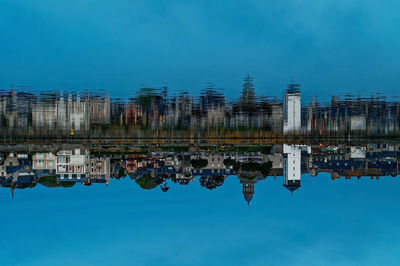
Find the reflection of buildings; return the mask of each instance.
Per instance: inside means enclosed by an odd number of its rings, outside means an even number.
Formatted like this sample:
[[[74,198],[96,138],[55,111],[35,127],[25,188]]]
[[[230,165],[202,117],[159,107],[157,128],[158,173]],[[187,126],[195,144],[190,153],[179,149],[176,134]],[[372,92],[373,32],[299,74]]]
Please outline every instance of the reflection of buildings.
[[[300,131],[301,127],[301,99],[299,87],[299,84],[289,84],[289,88],[285,91],[283,105],[283,110],[284,118],[283,123],[284,133],[296,133]]]
[[[108,95],[104,96],[106,97],[100,97],[98,96],[89,98],[89,110],[90,120],[91,124],[108,124],[110,123],[111,115],[110,99]]]
[[[38,94],[22,92],[13,90],[0,92],[0,135],[5,137],[30,136],[50,137],[70,135],[73,128],[75,136],[88,134],[92,137],[111,136],[119,137],[134,136],[147,137],[153,134],[159,137],[171,136],[196,138],[221,137],[241,138],[246,137],[255,139],[271,136],[281,136],[282,132],[287,134],[302,133],[320,137],[331,136],[363,135],[372,136],[398,136],[400,128],[400,104],[398,100],[389,100],[381,96],[364,98],[347,95],[342,101],[339,96],[332,97],[330,103],[318,103],[315,99],[307,106],[301,107],[301,96],[298,84],[290,84],[284,94],[283,101],[273,97],[261,97],[256,95],[252,78],[248,75],[244,81],[242,94],[237,100],[227,101],[223,93],[210,87],[202,91],[199,97],[193,97],[187,91],[169,97],[167,90],[159,90],[148,88],[141,90],[137,97],[128,101],[117,99],[112,100],[107,94],[100,94],[69,92],[53,92]]]
[[[19,129],[23,134],[27,134],[26,128],[28,128],[30,120],[34,98],[33,94],[22,92],[15,92],[12,87],[11,91],[4,93],[0,93],[0,130],[9,130],[13,133],[10,134],[15,134],[15,129]]]
[[[125,123],[128,125],[137,125],[141,122],[144,116],[144,111],[142,107],[135,103],[129,103],[125,109],[124,111]]]
[[[66,96],[62,96],[57,99],[56,107],[57,111],[57,124],[59,129],[64,131],[69,132],[68,130],[73,129],[78,133],[80,131],[88,131],[90,126],[90,116],[88,98],[82,96],[78,94],[70,94]]]
[[[32,123],[34,128],[39,131],[48,130],[54,130],[57,124],[57,112],[56,103],[55,99],[50,98],[42,101],[39,98],[36,103],[33,105],[32,110]]]
[[[89,122],[90,124],[89,116],[89,112],[87,103],[87,99],[83,98],[81,98],[79,94],[75,97],[69,94],[67,102],[68,103],[67,108],[67,116],[69,119],[69,127],[70,127],[76,131],[85,130],[89,130]]]

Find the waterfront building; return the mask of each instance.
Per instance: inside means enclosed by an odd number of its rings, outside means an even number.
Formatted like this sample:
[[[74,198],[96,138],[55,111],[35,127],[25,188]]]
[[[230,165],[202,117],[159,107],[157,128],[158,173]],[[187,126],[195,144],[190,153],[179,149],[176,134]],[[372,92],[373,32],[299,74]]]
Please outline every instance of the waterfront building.
[[[301,178],[301,147],[294,145],[290,145],[284,144],[283,147],[283,186],[292,192],[296,190],[301,186],[300,182]]]
[[[89,175],[90,179],[89,182],[98,183],[104,183],[108,184],[110,179],[110,158],[106,156],[102,156],[100,157],[94,157],[90,159],[90,165],[89,163],[90,171]]]
[[[350,158],[355,159],[365,159],[366,157],[366,147],[359,147],[354,146],[350,147]]]
[[[9,153],[9,155],[5,158],[4,162],[4,166],[18,166],[20,165],[17,155],[13,153]]]
[[[62,150],[57,153],[57,158],[56,173],[57,181],[66,181],[85,182],[87,181],[89,169],[89,159],[90,161],[89,151],[84,149],[76,149],[72,150]]]
[[[249,205],[251,200],[252,200],[255,190],[254,188],[256,183],[257,183],[257,178],[255,177],[253,178],[239,178],[240,182],[242,185],[242,191],[244,198],[248,204]]]
[[[34,171],[43,171],[41,170],[55,171],[56,169],[56,157],[52,152],[48,152],[46,153],[37,153],[32,156],[32,167]]]

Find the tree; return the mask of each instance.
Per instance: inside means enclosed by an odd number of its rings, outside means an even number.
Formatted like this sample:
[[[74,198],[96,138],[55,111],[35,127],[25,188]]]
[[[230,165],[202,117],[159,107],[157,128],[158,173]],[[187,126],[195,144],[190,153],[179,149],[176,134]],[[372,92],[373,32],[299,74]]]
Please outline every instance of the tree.
[[[202,158],[198,159],[193,159],[190,161],[192,166],[196,169],[200,169],[205,168],[208,164],[208,160],[204,159],[200,159]]]

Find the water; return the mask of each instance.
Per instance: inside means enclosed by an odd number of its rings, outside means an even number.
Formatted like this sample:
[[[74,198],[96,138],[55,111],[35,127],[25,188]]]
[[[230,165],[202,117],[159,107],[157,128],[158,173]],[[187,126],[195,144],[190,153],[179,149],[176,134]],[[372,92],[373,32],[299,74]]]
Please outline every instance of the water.
[[[364,97],[357,95],[340,95],[332,97],[331,102],[319,102],[316,98],[309,102],[302,101],[300,91],[287,90],[283,99],[267,97],[255,94],[251,81],[244,82],[242,94],[235,99],[229,101],[222,91],[211,87],[203,90],[198,97],[185,92],[169,93],[166,87],[160,89],[142,88],[131,98],[114,98],[104,91],[56,91],[41,92],[24,88],[0,91],[0,135],[4,139],[20,141],[26,140],[70,138],[81,139],[117,138],[150,139],[158,141],[165,139],[189,139],[196,140],[220,138],[227,139],[239,138],[262,139],[279,138],[294,134],[309,138],[342,138],[383,137],[387,138],[398,137],[400,125],[400,101],[394,97],[389,99],[380,94]],[[289,88],[293,87],[299,84],[289,84]]]

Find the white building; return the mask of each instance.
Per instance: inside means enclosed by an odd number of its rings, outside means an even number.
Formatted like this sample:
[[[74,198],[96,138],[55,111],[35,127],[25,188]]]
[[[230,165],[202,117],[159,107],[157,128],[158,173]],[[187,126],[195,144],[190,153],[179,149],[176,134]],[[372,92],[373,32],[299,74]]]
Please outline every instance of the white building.
[[[350,158],[355,159],[365,159],[366,157],[366,147],[357,147],[354,146],[350,147]]]
[[[300,184],[301,178],[301,154],[302,150],[303,150],[309,153],[311,152],[311,147],[303,145],[290,145],[284,144],[283,147],[283,186],[292,192],[298,189],[302,185]]]
[[[89,170],[89,166],[90,156],[88,150],[78,149],[72,150],[62,150],[57,153],[57,157],[56,176],[58,181],[81,181],[79,182],[87,181]]]
[[[283,124],[283,129],[284,133],[296,133],[300,131],[301,127],[301,97],[299,89],[300,84],[289,84],[289,88],[285,92],[284,96],[283,109],[283,115],[284,119]]]

